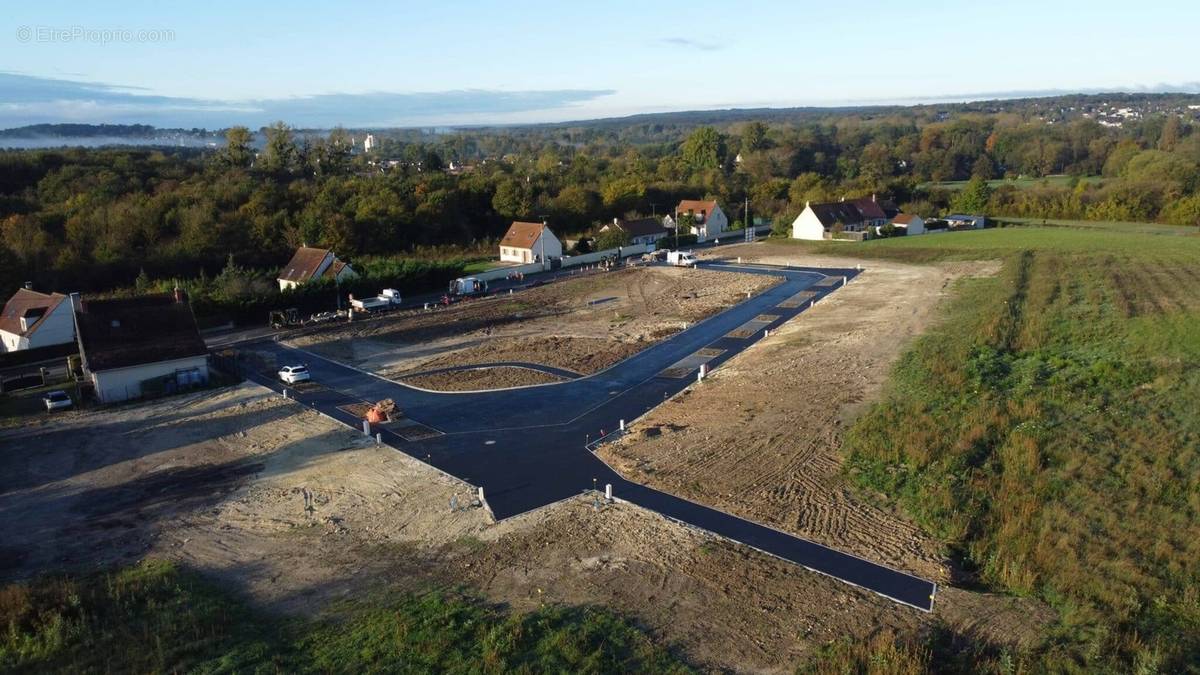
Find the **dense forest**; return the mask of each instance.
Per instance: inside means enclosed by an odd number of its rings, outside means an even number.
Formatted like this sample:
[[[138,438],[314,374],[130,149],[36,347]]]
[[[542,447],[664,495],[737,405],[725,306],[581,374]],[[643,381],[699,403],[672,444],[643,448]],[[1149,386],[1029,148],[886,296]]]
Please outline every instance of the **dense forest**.
[[[1182,103],[1145,97],[1119,103],[1146,110],[1116,126],[1068,112],[1101,105],[1099,96],[968,105],[797,111],[790,115],[699,113],[509,128],[378,131],[379,147],[362,153],[361,132],[301,133],[280,123],[256,133],[242,127],[226,130],[224,146],[210,149],[123,148],[6,151],[0,154],[0,281],[7,290],[27,280],[44,289],[98,291],[133,286],[137,280],[216,276],[228,268],[274,270],[302,243],[324,246],[351,260],[365,256],[427,256],[430,247],[478,250],[501,234],[511,219],[546,219],[562,234],[583,232],[617,215],[665,213],[682,197],[715,196],[737,220],[747,199],[751,213],[786,225],[808,202],[879,193],[924,216],[960,210],[997,215],[1113,220],[1152,220],[1200,227],[1200,133],[1196,133],[1195,110]],[[970,180],[965,188],[939,186],[940,181]],[[1077,178],[1042,182],[1052,174]]]

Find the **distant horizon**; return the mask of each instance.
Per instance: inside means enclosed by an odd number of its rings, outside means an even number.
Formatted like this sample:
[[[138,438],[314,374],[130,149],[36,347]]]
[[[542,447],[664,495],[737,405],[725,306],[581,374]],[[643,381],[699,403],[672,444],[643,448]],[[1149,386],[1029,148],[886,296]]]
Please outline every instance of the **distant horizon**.
[[[0,128],[43,123],[144,123],[162,127],[260,127],[280,119],[299,128],[396,128],[557,123],[657,113],[730,109],[898,105],[1095,92],[1200,92],[1192,46],[1200,5],[1179,0],[1150,0],[1133,11],[1119,0],[1053,3],[1036,0],[1012,0],[998,13],[993,5],[946,5],[928,0],[899,4],[876,0],[830,3],[754,0],[736,8],[711,0],[645,2],[614,0],[599,6],[535,0],[431,3],[358,0],[334,6],[312,0],[247,5],[233,0],[213,0],[197,5],[25,3],[0,16]]]
[[[17,131],[27,127],[72,125],[93,126],[149,126],[156,130],[172,130],[189,131],[196,129],[213,132],[236,126],[245,126],[256,131],[280,120],[299,131],[326,131],[340,127],[355,130],[375,131],[437,129],[458,129],[552,125],[613,121],[655,115],[752,112],[759,111],[782,112],[792,110],[830,111],[881,108],[913,108],[941,105],[964,105],[1023,100],[1050,99],[1075,96],[1101,97],[1106,96],[1200,96],[1200,85],[1192,85],[1178,88],[1109,90],[1076,90],[1062,89],[1039,91],[1001,92],[924,97],[884,101],[853,101],[788,105],[736,105],[694,108],[651,109],[607,116],[558,118],[526,121],[489,121],[397,124],[393,125],[373,124],[352,125],[336,123],[325,126],[300,125],[282,117],[259,123],[234,122],[227,124],[186,124],[147,119],[84,121],[70,119],[42,120],[0,127],[0,132]],[[0,73],[1,84],[5,73]]]

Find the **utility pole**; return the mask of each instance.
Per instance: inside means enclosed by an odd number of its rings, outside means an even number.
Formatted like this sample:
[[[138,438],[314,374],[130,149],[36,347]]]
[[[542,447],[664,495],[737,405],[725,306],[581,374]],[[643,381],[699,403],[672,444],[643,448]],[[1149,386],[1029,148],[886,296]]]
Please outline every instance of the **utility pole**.
[[[543,229],[539,236],[540,252],[539,253],[543,270],[548,271],[549,269],[548,262],[545,257],[545,234],[548,227],[547,221],[549,216],[543,215],[538,216],[542,219]]]

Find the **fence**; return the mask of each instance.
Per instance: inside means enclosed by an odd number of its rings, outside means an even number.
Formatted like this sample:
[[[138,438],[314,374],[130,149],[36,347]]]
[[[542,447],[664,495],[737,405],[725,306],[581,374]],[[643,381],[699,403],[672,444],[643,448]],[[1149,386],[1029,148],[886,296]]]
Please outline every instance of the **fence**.
[[[569,256],[564,256],[562,260],[562,268],[570,267],[598,262],[607,257],[615,255],[619,250],[622,257],[627,257],[636,255],[640,255],[653,249],[653,245],[637,244],[588,253],[579,255]]]

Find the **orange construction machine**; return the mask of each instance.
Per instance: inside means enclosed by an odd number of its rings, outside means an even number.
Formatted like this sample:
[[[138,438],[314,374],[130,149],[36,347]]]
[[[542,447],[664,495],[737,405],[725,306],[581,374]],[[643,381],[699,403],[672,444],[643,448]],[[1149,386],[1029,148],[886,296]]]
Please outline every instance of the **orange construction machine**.
[[[369,408],[366,414],[366,418],[370,423],[375,424],[390,421],[396,413],[396,407],[393,399],[384,399]]]

